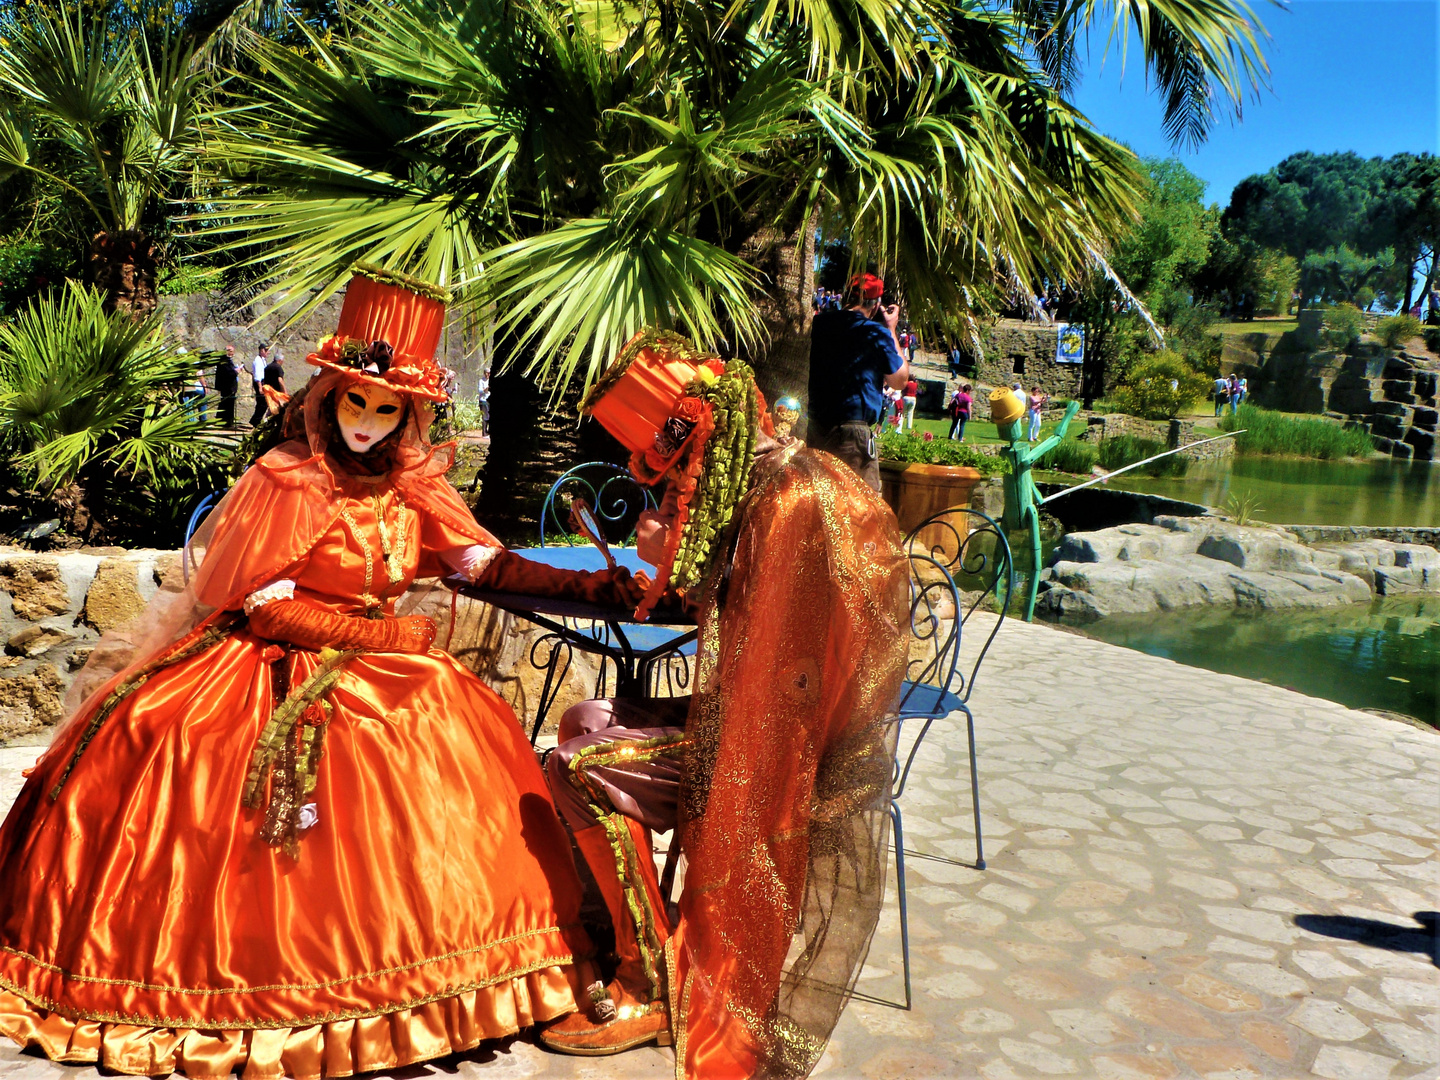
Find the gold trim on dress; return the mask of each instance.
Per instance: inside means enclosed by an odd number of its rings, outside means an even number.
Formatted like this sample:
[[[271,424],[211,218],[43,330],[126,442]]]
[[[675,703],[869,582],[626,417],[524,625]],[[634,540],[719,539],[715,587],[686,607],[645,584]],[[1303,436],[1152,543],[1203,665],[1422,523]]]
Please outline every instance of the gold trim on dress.
[[[16,995],[35,1007],[67,1018],[159,1028],[214,1030],[270,1030],[307,1027],[346,1020],[380,1016],[421,1006],[524,977],[542,970],[574,965],[574,955],[566,954],[543,958],[528,965],[511,969],[488,978],[450,986],[431,994],[369,1008],[361,1008],[268,1021],[258,1020],[253,1021],[215,1018],[153,1017],[140,1014],[125,1014],[73,1008],[34,993],[0,975],[0,988]]]
[[[21,950],[0,944],[0,951],[17,957],[45,971],[63,976],[68,980],[103,985],[123,986],[144,991],[203,996],[261,993],[283,991],[310,991],[326,989],[334,986],[407,972],[426,965],[444,962],[543,935],[566,932],[582,925],[578,923],[544,927],[498,939],[481,945],[419,960],[412,963],[321,982],[276,984],[237,988],[192,988],[83,975],[46,962]]]

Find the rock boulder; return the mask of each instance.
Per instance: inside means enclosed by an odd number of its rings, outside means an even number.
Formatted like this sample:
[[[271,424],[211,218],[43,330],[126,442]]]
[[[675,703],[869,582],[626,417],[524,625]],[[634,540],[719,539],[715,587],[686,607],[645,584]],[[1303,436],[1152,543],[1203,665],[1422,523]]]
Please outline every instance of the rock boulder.
[[[1241,526],[1217,517],[1159,518],[1151,525],[1130,525],[1065,536],[1042,580],[1038,609],[1045,617],[1080,623],[1116,613],[1139,613],[1195,606],[1231,606],[1253,608],[1314,608],[1362,601],[1399,591],[1440,587],[1440,553],[1433,548],[1375,540],[1316,548],[1301,543],[1283,529],[1266,525]]]

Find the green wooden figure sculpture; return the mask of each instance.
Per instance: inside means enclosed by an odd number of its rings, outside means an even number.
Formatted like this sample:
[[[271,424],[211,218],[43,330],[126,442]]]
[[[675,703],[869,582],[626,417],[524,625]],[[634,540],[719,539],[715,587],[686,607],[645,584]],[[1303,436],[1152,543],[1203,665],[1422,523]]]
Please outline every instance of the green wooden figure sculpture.
[[[1080,406],[1075,400],[1070,403],[1059,426],[1051,437],[1032,445],[1024,437],[1025,406],[1011,389],[1002,387],[993,391],[990,398],[991,416],[997,427],[999,436],[1010,444],[1002,452],[1012,468],[1002,479],[1005,503],[1002,524],[1008,537],[1028,530],[1031,564],[1024,614],[1025,621],[1033,621],[1041,563],[1041,553],[1038,502],[1042,499],[1031,476],[1032,463],[1055,447],[1064,437]]]

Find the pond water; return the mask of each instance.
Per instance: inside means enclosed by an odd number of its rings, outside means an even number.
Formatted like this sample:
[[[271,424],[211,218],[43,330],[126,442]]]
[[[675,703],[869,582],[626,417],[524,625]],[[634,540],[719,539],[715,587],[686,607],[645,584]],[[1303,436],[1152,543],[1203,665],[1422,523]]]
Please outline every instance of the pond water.
[[[1115,615],[1082,627],[1086,635],[1189,665],[1279,685],[1355,708],[1369,708],[1404,713],[1440,728],[1440,596],[1407,597],[1310,611],[1240,612],[1230,608],[1198,609],[1138,615]],[[1217,681],[1217,702],[1225,693]]]
[[[1110,486],[1126,490],[1148,492],[1220,508],[1232,493],[1238,499],[1249,495],[1260,503],[1255,520],[1284,524],[1365,525],[1440,527],[1440,464],[1379,459],[1367,461],[1335,461],[1249,456],[1222,462],[1193,465],[1184,478],[1156,478],[1139,475],[1139,470],[1116,478]]]

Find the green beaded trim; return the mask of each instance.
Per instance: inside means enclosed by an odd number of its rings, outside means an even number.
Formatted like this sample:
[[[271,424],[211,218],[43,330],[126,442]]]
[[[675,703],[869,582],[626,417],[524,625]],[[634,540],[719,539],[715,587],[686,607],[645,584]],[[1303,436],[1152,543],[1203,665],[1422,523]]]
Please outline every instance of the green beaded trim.
[[[370,263],[355,263],[351,269],[352,274],[363,277],[381,284],[401,288],[429,299],[448,304],[452,298],[448,289],[430,282],[383,268]]]

